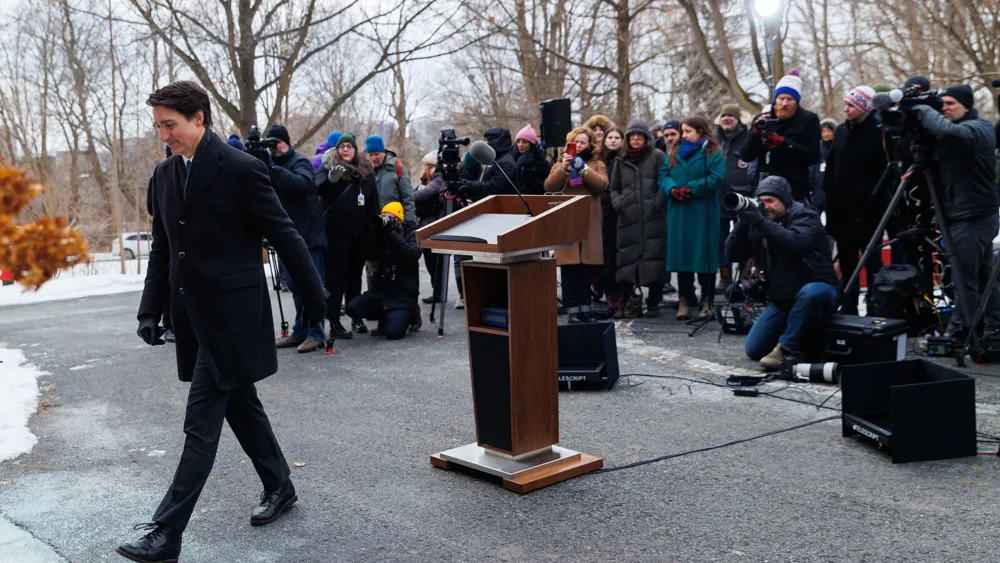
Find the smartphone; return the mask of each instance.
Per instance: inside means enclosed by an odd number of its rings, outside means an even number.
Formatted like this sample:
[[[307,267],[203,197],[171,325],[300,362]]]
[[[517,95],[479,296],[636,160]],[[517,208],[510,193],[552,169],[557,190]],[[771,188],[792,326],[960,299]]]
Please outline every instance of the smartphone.
[[[577,156],[577,147],[576,143],[570,143],[570,144],[566,146],[566,154],[567,154],[574,158]]]

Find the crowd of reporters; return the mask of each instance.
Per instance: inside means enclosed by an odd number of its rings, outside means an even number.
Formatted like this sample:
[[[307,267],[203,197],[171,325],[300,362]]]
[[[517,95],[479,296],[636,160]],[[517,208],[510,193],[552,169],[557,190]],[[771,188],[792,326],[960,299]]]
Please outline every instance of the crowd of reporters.
[[[422,157],[419,183],[415,189],[404,166],[378,135],[367,138],[362,151],[354,134],[333,132],[311,160],[293,150],[286,128],[275,124],[267,132],[278,144],[256,155],[270,167],[272,186],[309,249],[329,294],[330,337],[341,339],[369,331],[364,320],[379,322],[374,332],[394,339],[420,327],[418,258],[422,255],[433,286],[424,303],[444,300],[439,275],[442,257],[416,247],[415,230],[443,216],[447,197],[460,207],[494,194],[565,194],[591,197],[587,240],[554,253],[560,270],[562,304],[571,324],[606,318],[659,317],[664,294],[674,292],[671,275],[676,274],[677,320],[710,319],[717,293],[734,283],[734,266],[752,262],[765,281],[768,306],[746,340],[746,355],[772,368],[786,354],[803,352],[812,331],[834,312],[858,313],[858,283],[844,296],[843,290],[888,206],[892,188],[878,190],[888,164],[900,157],[886,138],[875,103],[876,89],[860,85],[845,94],[843,123],[819,117],[801,106],[802,77],[794,70],[778,82],[771,105],[745,125],[739,106],[726,105],[714,124],[700,115],[666,122],[652,131],[642,119],[632,119],[623,130],[602,114],[590,117],[549,152],[531,124],[513,134],[503,127],[490,128],[482,135],[497,154],[494,163],[484,166],[466,153],[457,186],[446,187],[435,150]],[[961,275],[949,333],[960,339],[967,332],[992,263],[992,241],[1000,227],[995,130],[978,116],[970,87],[958,86],[940,92],[943,108],[917,105],[913,110],[928,133],[941,140],[933,156],[942,202]],[[277,345],[307,352],[322,347],[325,325],[303,326],[301,308],[292,280],[288,288],[296,299],[296,324]],[[723,204],[730,192],[758,201],[737,210]],[[881,253],[875,252],[865,265],[870,281],[881,266]],[[459,308],[463,308],[460,262],[469,257],[455,256]],[[907,245],[893,244],[893,262],[907,260]],[[927,80],[916,76],[902,87],[930,90]],[[1000,328],[999,302],[989,309],[986,319]],[[906,226],[894,216],[887,229],[892,237]],[[338,320],[342,302],[351,322],[350,331]],[[360,293],[364,277],[369,291]]]

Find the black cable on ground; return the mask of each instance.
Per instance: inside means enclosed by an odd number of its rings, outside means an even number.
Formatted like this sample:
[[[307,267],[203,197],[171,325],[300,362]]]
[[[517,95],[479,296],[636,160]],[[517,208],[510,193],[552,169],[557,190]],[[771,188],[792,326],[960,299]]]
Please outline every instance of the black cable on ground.
[[[606,473],[640,466],[685,456],[719,449],[752,441],[766,437],[788,432],[803,428],[820,423],[841,418],[837,416],[831,416],[825,418],[816,420],[790,427],[767,432],[746,438],[735,440],[721,444],[673,454],[669,454],[654,458],[611,467],[607,467],[590,473],[592,474]]]
[[[814,402],[801,400],[773,394],[790,388],[797,389],[808,394],[808,392],[791,384],[785,387],[774,391],[762,391],[757,394],[800,404],[817,407],[819,409],[831,410],[835,412],[841,412],[838,408],[825,406],[826,402],[839,392],[839,388],[818,405]],[[674,379],[697,383],[701,383],[729,390],[736,388],[734,387],[719,383],[703,378],[697,379],[679,376],[637,373],[622,374],[620,377],[629,377],[633,376],[666,379]],[[759,374],[763,376],[767,374]]]

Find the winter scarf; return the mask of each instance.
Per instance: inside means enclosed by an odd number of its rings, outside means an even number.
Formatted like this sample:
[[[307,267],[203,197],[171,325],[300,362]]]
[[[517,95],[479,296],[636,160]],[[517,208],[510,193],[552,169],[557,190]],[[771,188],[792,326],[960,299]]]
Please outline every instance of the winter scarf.
[[[686,139],[682,139],[679,150],[679,156],[685,160],[689,158],[705,145],[706,140],[704,138],[697,142],[690,142]]]

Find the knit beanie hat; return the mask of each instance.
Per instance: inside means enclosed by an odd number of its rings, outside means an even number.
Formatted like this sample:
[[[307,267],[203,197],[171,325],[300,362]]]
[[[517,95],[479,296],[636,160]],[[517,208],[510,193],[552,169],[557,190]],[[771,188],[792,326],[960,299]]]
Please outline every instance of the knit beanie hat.
[[[634,119],[630,121],[626,130],[626,137],[634,133],[640,133],[647,137],[647,139],[652,139],[652,135],[645,121],[640,119]]]
[[[274,124],[269,128],[266,136],[276,138],[290,145],[290,137],[287,129],[283,126],[278,124]]]
[[[342,134],[340,131],[333,131],[328,137],[326,141],[327,147],[334,147],[337,145]]]
[[[437,165],[437,151],[431,151],[422,157],[422,163],[430,165]]]
[[[780,79],[776,86],[774,94],[775,99],[782,94],[787,94],[792,96],[797,102],[801,102],[801,97],[802,81],[798,69],[791,69],[788,74]]]
[[[837,127],[837,122],[830,118],[826,118],[821,121],[821,129],[829,129],[835,131]]]
[[[949,96],[954,98],[967,109],[973,109],[974,103],[974,98],[972,88],[968,85],[957,85],[948,88],[941,93],[941,96]]]
[[[669,120],[664,123],[663,130],[665,131],[671,129],[681,131],[682,123],[678,120]]]
[[[366,142],[365,153],[380,153],[386,151],[383,140],[380,136],[375,135],[367,137]]]
[[[392,215],[396,217],[400,222],[404,222],[404,211],[402,206],[400,202],[393,201],[388,203],[382,208],[381,213],[383,214],[387,213]]]
[[[867,115],[873,111],[873,100],[875,93],[873,88],[866,86],[858,86],[847,93],[844,98],[844,101]]]
[[[730,116],[734,117],[739,120],[741,118],[741,114],[739,106],[734,104],[730,104],[725,106],[720,113],[720,117]]]
[[[339,139],[336,146],[343,143],[350,143],[357,150],[357,143],[356,136],[352,133],[348,132],[342,134]],[[334,146],[330,148],[335,148]]]
[[[238,134],[233,134],[226,140],[227,144],[241,151],[246,150]]]
[[[532,126],[529,124],[525,126],[525,127],[518,131],[515,137],[515,142],[522,139],[534,145],[538,143],[537,133]]]
[[[928,92],[931,88],[930,81],[924,76],[919,75],[908,78],[901,89],[905,92],[915,85],[920,87],[921,92]]]

